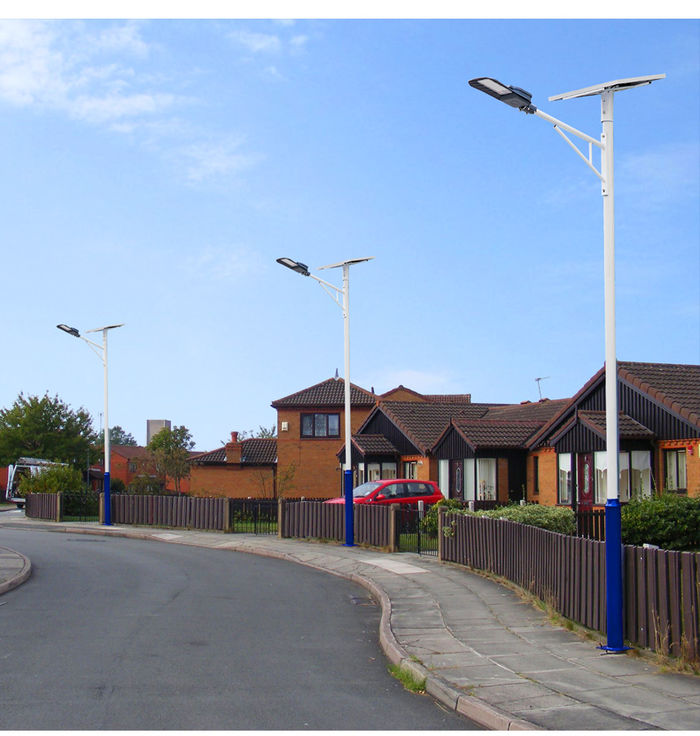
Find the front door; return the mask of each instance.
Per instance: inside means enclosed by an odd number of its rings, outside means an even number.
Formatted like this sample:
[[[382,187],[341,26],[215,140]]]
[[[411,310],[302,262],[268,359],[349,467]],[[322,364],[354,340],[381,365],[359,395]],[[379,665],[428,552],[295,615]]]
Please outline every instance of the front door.
[[[593,456],[592,453],[578,454],[577,500],[578,508],[583,510],[592,509],[594,498]]]
[[[460,460],[450,460],[450,497],[462,500],[464,499],[464,480],[463,476],[464,470],[464,463]]]

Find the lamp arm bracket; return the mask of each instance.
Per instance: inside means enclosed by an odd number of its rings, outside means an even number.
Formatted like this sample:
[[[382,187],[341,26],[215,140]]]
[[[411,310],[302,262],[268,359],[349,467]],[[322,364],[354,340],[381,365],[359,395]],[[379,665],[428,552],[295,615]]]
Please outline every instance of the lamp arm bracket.
[[[562,137],[575,152],[602,182],[605,183],[605,180],[601,173],[596,169],[592,162],[592,147],[589,142],[589,154],[587,158],[581,151],[566,135],[556,124],[553,129]]]
[[[596,146],[600,149],[604,149],[604,144],[599,140],[557,119],[552,116],[537,109],[534,114],[544,120],[551,123],[556,127],[567,131],[589,143]]]
[[[312,274],[309,274],[310,277],[317,281],[326,292],[339,307],[343,308],[341,297],[343,290],[328,282]]]
[[[81,335],[80,338],[86,342],[90,347],[91,349],[101,360],[104,364],[104,346],[96,343]]]

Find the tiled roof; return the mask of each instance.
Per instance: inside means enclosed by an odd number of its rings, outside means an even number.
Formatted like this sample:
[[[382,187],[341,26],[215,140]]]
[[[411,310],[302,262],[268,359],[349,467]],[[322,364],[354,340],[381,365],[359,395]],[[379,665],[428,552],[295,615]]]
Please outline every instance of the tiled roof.
[[[458,417],[452,420],[452,424],[474,450],[487,447],[515,448],[523,447],[527,439],[542,426],[542,422],[536,421],[491,420],[485,419],[471,420]]]
[[[277,442],[275,438],[252,438],[241,441],[241,463],[248,465],[272,465],[276,463],[277,457]],[[226,465],[226,448],[222,447],[209,452],[201,453],[191,458],[191,462],[200,465]]]
[[[618,418],[619,436],[623,439],[646,439],[654,436],[653,432],[626,414],[620,413]],[[578,416],[580,421],[589,428],[604,438],[606,434],[606,413],[603,411],[586,411],[578,411]]]
[[[535,421],[543,423],[548,421],[553,418],[556,414],[570,403],[571,399],[561,399],[555,400],[543,399],[537,402],[527,402],[519,404],[496,406],[490,409],[485,418],[490,419],[524,421]]]
[[[222,464],[226,462],[225,448],[222,447],[212,451],[201,453],[190,459],[190,461],[196,464]]]
[[[382,402],[379,408],[411,441],[414,445],[424,453],[431,449],[446,427],[454,417],[460,417],[476,419],[485,414],[492,405],[488,404],[455,404],[408,402]]]
[[[283,407],[344,407],[344,378],[332,378],[272,402],[272,407],[276,408]],[[350,391],[351,405],[371,407],[376,403],[376,397],[366,390],[351,383]]]
[[[145,456],[148,452],[147,447],[137,446],[115,445],[110,444],[110,451],[128,459],[136,458]]]
[[[354,446],[364,455],[396,455],[400,453],[387,438],[379,434],[366,434],[364,435],[355,435],[352,439]]]
[[[471,394],[446,394],[430,395],[424,394],[423,397],[427,402],[432,403],[457,404],[461,405],[471,403]]]
[[[277,440],[274,438],[251,438],[242,441],[241,460],[243,464],[266,465],[276,464],[277,459]]]
[[[618,362],[618,374],[620,378],[651,397],[693,424],[700,425],[700,365],[622,362]]]

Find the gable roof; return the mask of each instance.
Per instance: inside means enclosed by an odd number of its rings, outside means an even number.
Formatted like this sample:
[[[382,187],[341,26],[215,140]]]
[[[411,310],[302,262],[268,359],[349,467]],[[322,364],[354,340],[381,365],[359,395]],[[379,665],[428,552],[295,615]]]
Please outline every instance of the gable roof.
[[[276,408],[287,407],[344,407],[344,388],[345,384],[343,378],[331,378],[272,402],[271,407]],[[370,407],[376,404],[376,396],[362,388],[351,383],[350,392],[351,406],[363,406]]]
[[[110,444],[110,452],[113,452],[127,459],[139,458],[145,456],[148,452],[147,448],[142,446],[138,446],[116,445]]]
[[[635,439],[639,438],[646,439],[654,436],[653,432],[626,414],[619,412],[618,421],[618,429],[620,438],[629,439]],[[578,412],[579,420],[589,429],[605,440],[606,435],[606,412],[602,411],[597,411],[583,410]]]
[[[409,402],[382,402],[371,416],[378,411],[382,412],[411,442],[420,451],[425,454],[431,449],[453,417],[460,416],[467,418],[477,418],[484,415],[492,405],[486,404],[465,404]],[[363,426],[369,422],[369,417]]]
[[[700,365],[618,362],[618,374],[619,378],[651,397],[692,424],[700,427]]]
[[[529,437],[542,426],[542,422],[534,421],[522,421],[483,419],[472,420],[461,418],[454,418],[451,424],[473,450],[484,448],[522,448]]]
[[[495,406],[488,411],[484,418],[487,419],[521,421],[531,421],[543,423],[547,422],[551,419],[564,408],[570,404],[571,398],[554,400],[546,399],[542,399],[537,402],[524,402],[520,404],[515,404],[499,406]]]

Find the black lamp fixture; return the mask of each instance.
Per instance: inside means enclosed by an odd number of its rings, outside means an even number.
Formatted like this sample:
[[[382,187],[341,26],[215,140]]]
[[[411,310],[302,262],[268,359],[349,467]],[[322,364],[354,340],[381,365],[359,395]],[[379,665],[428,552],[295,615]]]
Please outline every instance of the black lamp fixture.
[[[311,276],[307,265],[289,258],[284,257],[276,259],[277,262],[286,267],[292,270],[305,276]]]
[[[57,324],[57,328],[75,337],[80,337],[80,333],[76,328],[63,324]]]
[[[533,114],[538,109],[531,102],[532,94],[518,87],[505,85],[495,79],[483,77],[485,78],[476,78],[469,81],[469,85],[476,89],[485,93],[504,103],[521,110],[526,113]]]

